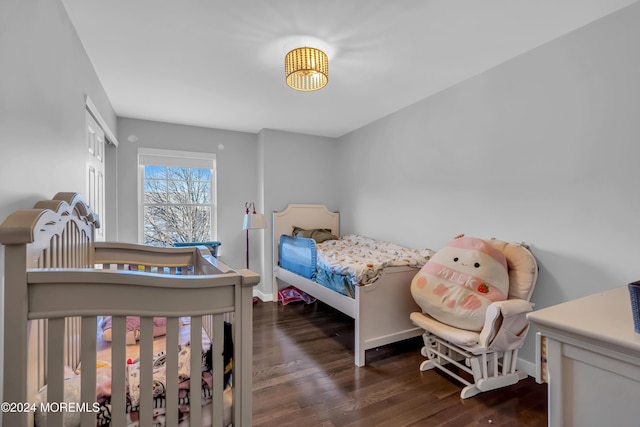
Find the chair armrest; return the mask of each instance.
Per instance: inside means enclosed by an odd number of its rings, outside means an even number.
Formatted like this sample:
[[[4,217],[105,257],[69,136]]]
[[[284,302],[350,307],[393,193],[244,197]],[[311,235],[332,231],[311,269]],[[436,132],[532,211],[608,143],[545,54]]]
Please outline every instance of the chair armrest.
[[[513,350],[521,346],[525,338],[530,324],[525,315],[533,310],[531,303],[525,300],[516,299],[495,302],[489,305],[486,312],[484,325],[479,337],[480,345],[486,348],[501,351]]]

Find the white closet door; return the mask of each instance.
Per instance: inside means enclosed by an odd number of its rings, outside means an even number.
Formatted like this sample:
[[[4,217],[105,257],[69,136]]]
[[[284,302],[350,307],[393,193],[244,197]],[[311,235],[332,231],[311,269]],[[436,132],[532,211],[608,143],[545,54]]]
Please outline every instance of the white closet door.
[[[99,215],[101,227],[96,230],[96,241],[105,241],[105,210],[104,206],[105,200],[105,133],[91,113],[87,109],[86,114],[86,130],[87,152],[86,183],[85,198],[93,210]]]

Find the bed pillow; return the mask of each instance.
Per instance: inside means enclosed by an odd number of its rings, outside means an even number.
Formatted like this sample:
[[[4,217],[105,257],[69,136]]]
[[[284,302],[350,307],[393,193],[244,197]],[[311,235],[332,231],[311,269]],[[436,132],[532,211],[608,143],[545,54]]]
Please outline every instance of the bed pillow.
[[[294,226],[292,236],[295,237],[309,238],[313,239],[317,243],[321,243],[327,240],[336,240],[339,238],[332,234],[330,229],[305,229],[298,227]]]
[[[509,287],[509,279],[506,259],[502,252],[486,241],[475,238],[460,237],[453,240],[431,258],[413,279],[411,285],[412,296],[423,312],[448,325],[467,330],[480,331],[483,326],[487,307],[493,302],[507,299]]]

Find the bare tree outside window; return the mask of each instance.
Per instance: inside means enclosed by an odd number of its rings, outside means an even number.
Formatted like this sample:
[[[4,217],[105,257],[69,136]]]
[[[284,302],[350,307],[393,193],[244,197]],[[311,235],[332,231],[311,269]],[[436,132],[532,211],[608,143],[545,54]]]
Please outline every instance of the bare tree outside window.
[[[170,246],[177,242],[205,242],[211,240],[211,229],[212,187],[211,170],[203,168],[192,168],[144,165],[144,198],[143,202],[144,228],[144,244],[156,246]]]

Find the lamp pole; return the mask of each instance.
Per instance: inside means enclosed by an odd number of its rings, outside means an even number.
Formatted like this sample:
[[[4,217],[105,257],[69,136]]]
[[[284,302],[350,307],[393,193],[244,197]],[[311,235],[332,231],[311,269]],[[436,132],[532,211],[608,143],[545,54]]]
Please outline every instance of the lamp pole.
[[[246,233],[246,269],[249,269],[249,231],[247,228]]]
[[[249,229],[247,226],[246,231],[246,269],[249,269]],[[246,202],[245,205],[246,210],[245,214],[245,218],[247,218],[250,212],[249,207],[254,204],[252,203]],[[254,212],[253,212],[255,215],[255,205],[254,208]]]
[[[246,268],[249,269],[249,229],[266,229],[266,223],[262,214],[256,214],[255,204],[252,202],[245,202],[245,212],[243,228],[246,232]]]

